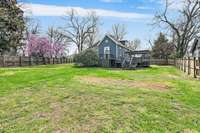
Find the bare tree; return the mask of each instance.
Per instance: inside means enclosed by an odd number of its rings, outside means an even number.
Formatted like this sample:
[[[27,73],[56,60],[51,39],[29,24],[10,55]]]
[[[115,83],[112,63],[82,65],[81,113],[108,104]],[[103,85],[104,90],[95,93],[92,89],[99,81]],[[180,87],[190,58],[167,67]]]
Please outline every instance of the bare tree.
[[[140,47],[141,43],[140,39],[136,39],[132,41],[131,40],[128,44],[128,47],[133,50],[136,50]]]
[[[168,13],[168,9],[169,11],[170,4],[168,0],[166,0],[165,11],[156,15],[155,16],[156,24],[162,25],[163,24],[169,28],[171,32],[171,34],[173,41],[174,46],[175,44],[176,52],[178,57],[183,57],[187,51],[189,42],[199,33],[200,33],[200,4],[199,0],[185,0],[183,4],[184,4],[183,8],[182,9],[178,11],[179,17],[175,17],[175,19],[171,19],[169,14]]]
[[[84,50],[84,45],[86,45],[86,41],[91,34],[94,34],[99,21],[99,17],[93,12],[88,12],[88,14],[89,15],[80,17],[76,11],[72,9],[70,12],[68,12],[66,17],[67,21],[67,26],[65,31],[67,39],[71,42],[75,44],[77,46],[78,50],[78,52],[80,52]]]
[[[91,48],[97,45],[98,44],[100,39],[99,30],[97,27],[95,30],[94,28],[94,33],[93,34],[89,34],[89,35],[86,41],[87,47],[87,48]]]
[[[57,28],[56,28],[52,26],[48,28],[48,30],[47,34],[49,39],[51,43],[55,43],[68,44],[68,42],[69,42],[64,34],[65,33],[61,33],[63,32]]]
[[[123,40],[127,33],[127,30],[125,25],[123,24],[115,24],[112,26],[112,30],[110,34],[115,38],[115,39],[121,41],[119,40]]]
[[[35,35],[40,34],[40,26],[38,21],[29,17],[25,17],[25,21],[26,25],[24,33],[24,39],[27,40],[28,39],[30,35],[34,34]]]

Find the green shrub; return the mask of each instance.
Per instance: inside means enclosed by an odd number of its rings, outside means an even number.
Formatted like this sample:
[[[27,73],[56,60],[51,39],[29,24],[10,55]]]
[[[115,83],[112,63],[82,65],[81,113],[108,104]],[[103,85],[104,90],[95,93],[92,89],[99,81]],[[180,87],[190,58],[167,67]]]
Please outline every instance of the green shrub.
[[[98,64],[98,55],[96,51],[92,49],[87,49],[89,50],[85,50],[85,51],[80,53],[76,55],[75,54],[74,60],[76,64],[76,65],[90,67],[99,65]]]

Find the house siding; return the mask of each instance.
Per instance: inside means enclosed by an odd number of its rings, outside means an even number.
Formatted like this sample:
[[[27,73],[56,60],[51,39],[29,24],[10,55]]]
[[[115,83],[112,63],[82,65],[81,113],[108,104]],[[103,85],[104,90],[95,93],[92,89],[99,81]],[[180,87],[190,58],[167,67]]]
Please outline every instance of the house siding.
[[[117,55],[117,59],[120,60],[124,57],[124,55],[127,50],[120,46],[117,47],[118,54]]]
[[[116,53],[116,46],[117,48],[116,44],[110,39],[111,38],[105,37],[99,46],[99,57],[100,59],[104,59],[104,48],[106,47],[110,47],[110,54],[114,60],[115,59],[116,59],[117,56],[116,55],[117,51]],[[108,42],[105,41],[108,40]]]

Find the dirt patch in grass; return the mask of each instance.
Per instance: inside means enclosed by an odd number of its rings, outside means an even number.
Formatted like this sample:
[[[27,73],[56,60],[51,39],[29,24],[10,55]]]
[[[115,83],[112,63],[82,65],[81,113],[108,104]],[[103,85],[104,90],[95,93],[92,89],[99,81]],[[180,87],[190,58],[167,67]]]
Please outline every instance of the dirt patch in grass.
[[[81,81],[79,82],[82,82],[93,85],[111,86],[119,86],[133,88],[143,88],[157,90],[165,90],[169,89],[169,86],[163,83],[154,82],[138,81],[126,80],[118,79],[108,78],[104,78],[92,76],[80,76],[82,77],[77,77],[75,78]]]

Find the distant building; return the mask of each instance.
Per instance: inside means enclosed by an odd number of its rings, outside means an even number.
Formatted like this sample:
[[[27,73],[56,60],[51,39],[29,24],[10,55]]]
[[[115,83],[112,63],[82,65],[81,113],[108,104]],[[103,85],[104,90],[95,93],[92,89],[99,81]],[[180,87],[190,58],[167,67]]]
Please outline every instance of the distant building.
[[[98,45],[98,49],[100,64],[101,66],[114,67],[119,67],[134,68],[138,66],[144,64],[142,63],[146,57],[149,59],[150,52],[147,50],[139,51],[135,51],[127,47],[128,41],[124,40],[118,41],[113,37],[110,35],[106,35]],[[149,63],[145,63],[144,62],[145,66],[149,66],[150,63],[148,62]]]

